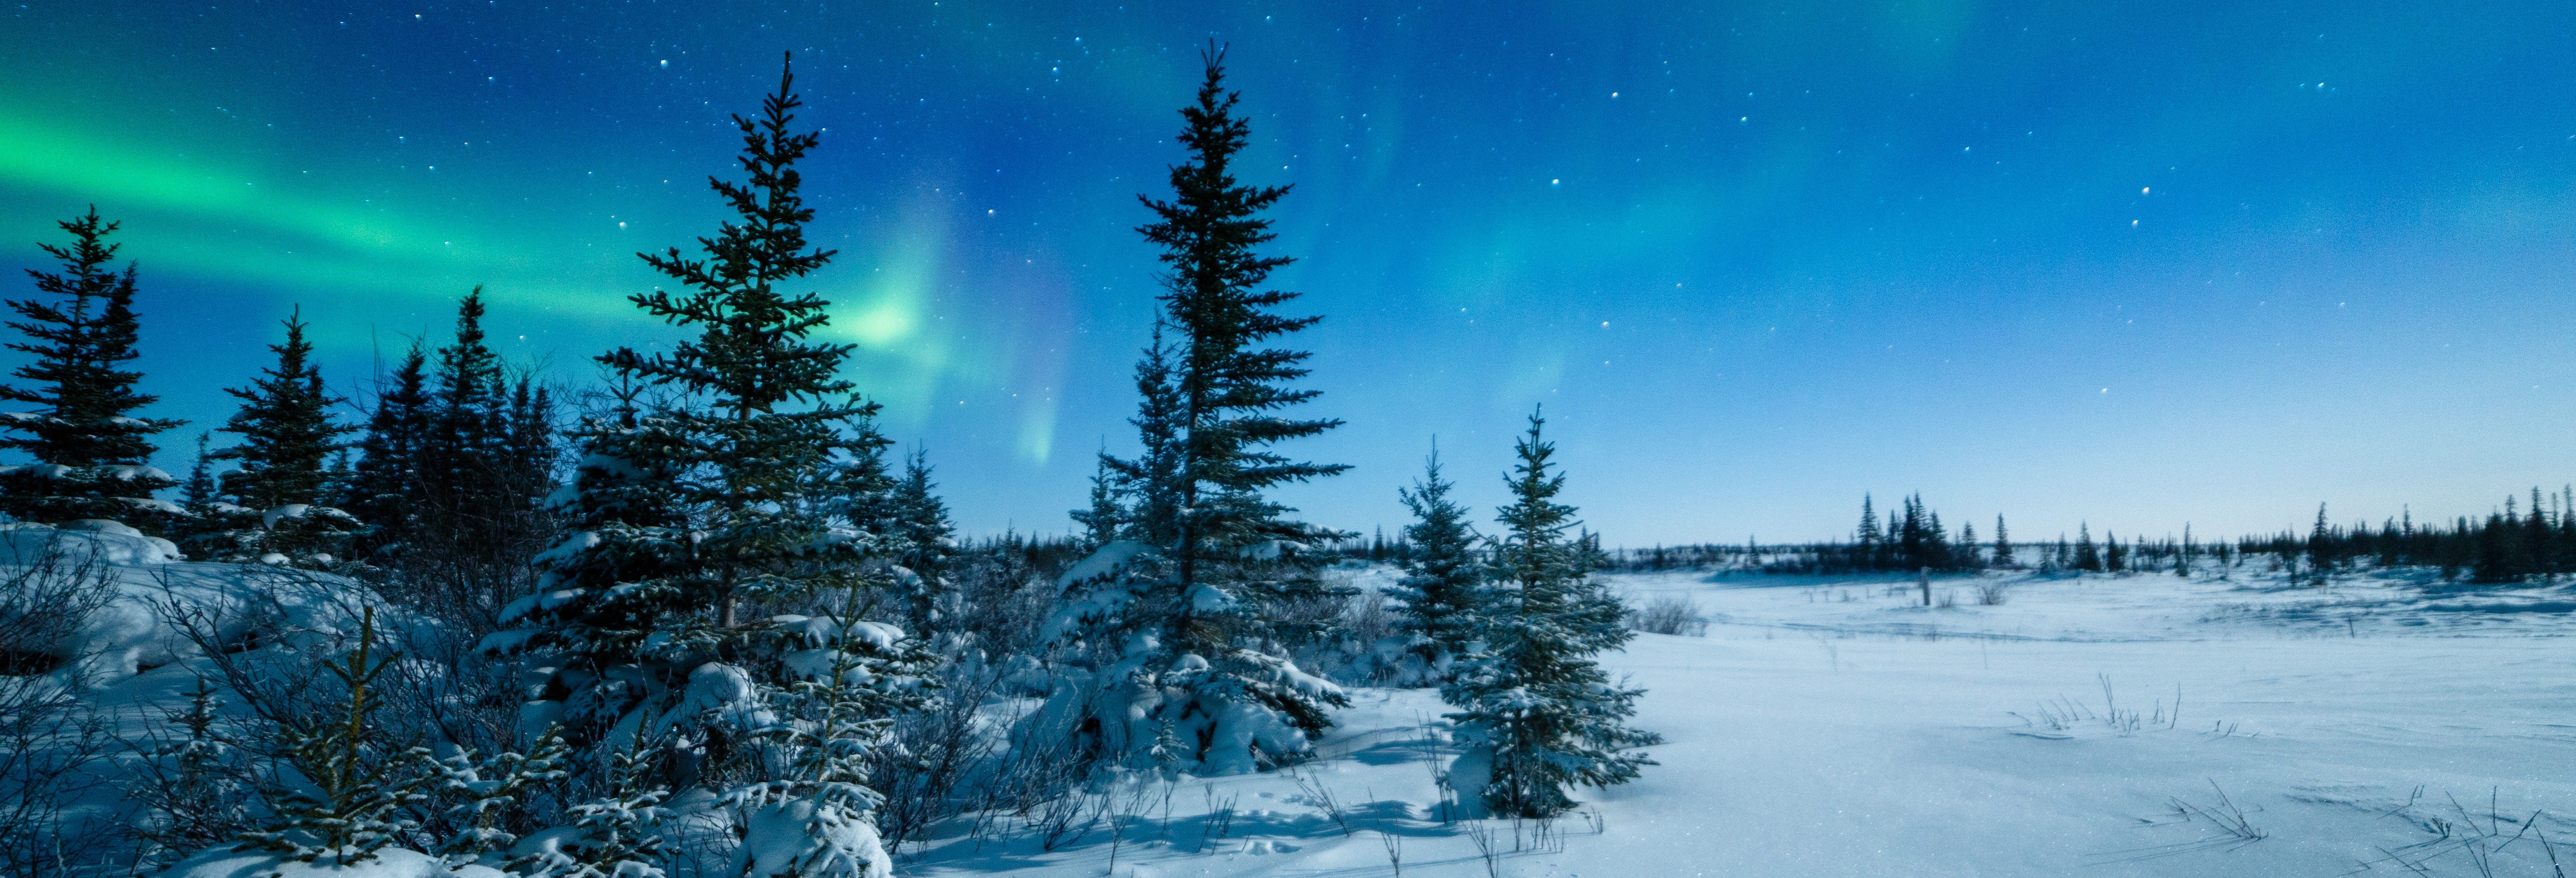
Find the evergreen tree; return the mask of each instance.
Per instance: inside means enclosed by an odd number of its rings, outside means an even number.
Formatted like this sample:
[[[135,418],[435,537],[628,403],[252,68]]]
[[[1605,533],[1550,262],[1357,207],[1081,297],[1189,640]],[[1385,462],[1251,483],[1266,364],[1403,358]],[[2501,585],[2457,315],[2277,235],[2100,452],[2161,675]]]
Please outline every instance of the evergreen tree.
[[[2326,505],[2321,502],[2307,542],[2307,551],[2309,566],[2322,579],[2337,563],[2333,535],[2327,519]]]
[[[1347,702],[1339,689],[1296,668],[1286,649],[1318,638],[1330,622],[1292,621],[1281,609],[1292,603],[1349,594],[1323,585],[1304,549],[1308,540],[1340,537],[1292,520],[1262,492],[1279,485],[1339,473],[1345,466],[1295,462],[1267,448],[1277,442],[1320,434],[1339,421],[1287,419],[1280,410],[1312,399],[1317,392],[1288,386],[1305,373],[1306,352],[1261,345],[1313,325],[1320,317],[1286,317],[1272,311],[1298,294],[1262,288],[1271,272],[1292,260],[1255,252],[1276,236],[1261,217],[1288,189],[1240,184],[1230,162],[1248,143],[1248,123],[1235,113],[1240,96],[1224,88],[1221,50],[1204,52],[1205,75],[1178,139],[1190,157],[1170,170],[1173,199],[1141,198],[1158,220],[1138,230],[1163,251],[1163,321],[1182,336],[1178,351],[1150,347],[1139,369],[1141,458],[1112,464],[1135,493],[1128,543],[1107,547],[1066,583],[1068,598],[1053,627],[1060,643],[1079,644],[1084,673],[1068,676],[1039,722],[1079,729],[1089,752],[1114,761],[1151,760],[1157,739],[1175,740],[1188,752],[1166,755],[1199,774],[1238,771],[1307,751],[1310,737],[1331,725],[1325,709]]]
[[[1125,513],[1120,503],[1116,477],[1104,450],[1099,456],[1091,485],[1088,508],[1070,511],[1071,518],[1081,527],[1082,549],[1095,551],[1117,540]]]
[[[413,534],[421,492],[419,488],[421,455],[432,428],[432,404],[428,388],[427,351],[416,342],[406,352],[390,379],[378,385],[366,428],[358,444],[360,455],[350,478],[345,507],[368,526],[362,539],[366,553],[399,548]]]
[[[1138,429],[1142,452],[1132,461],[1103,455],[1102,461],[1116,477],[1119,492],[1128,498],[1122,534],[1125,539],[1151,546],[1167,545],[1179,539],[1183,442],[1187,432],[1185,403],[1173,378],[1170,347],[1163,336],[1163,325],[1158,322],[1136,367],[1134,381],[1139,393],[1139,412],[1129,422]]]
[[[1643,691],[1614,684],[1592,656],[1624,645],[1632,635],[1622,622],[1622,604],[1588,574],[1596,549],[1565,535],[1575,524],[1573,507],[1555,501],[1565,477],[1548,469],[1554,446],[1542,439],[1543,418],[1534,412],[1528,433],[1515,445],[1519,462],[1506,482],[1516,501],[1501,509],[1498,521],[1506,531],[1493,545],[1496,586],[1477,612],[1479,649],[1465,658],[1442,691],[1466,748],[1451,769],[1450,782],[1457,790],[1478,790],[1480,811],[1516,817],[1550,817],[1573,806],[1567,791],[1576,784],[1604,787],[1632,780],[1651,760],[1631,750],[1661,742],[1658,736],[1624,726]]]
[[[188,478],[181,486],[182,494],[181,507],[193,516],[203,516],[221,498],[218,486],[208,467],[210,453],[208,449],[210,434],[201,431],[196,443],[197,450]]]
[[[2123,572],[2126,568],[2127,551],[2117,539],[2115,534],[2106,531],[2106,537],[2103,562],[2103,568],[2108,572]]]
[[[1467,508],[1448,498],[1453,485],[1442,477],[1436,449],[1426,460],[1424,475],[1399,496],[1415,519],[1400,535],[1414,548],[1404,567],[1406,576],[1387,592],[1401,607],[1396,627],[1403,634],[1412,665],[1399,671],[1401,681],[1417,684],[1434,684],[1446,676],[1457,653],[1472,635],[1485,568],[1476,553],[1476,536],[1467,520]]]
[[[265,560],[327,566],[346,552],[343,546],[359,523],[343,511],[319,505],[329,478],[325,462],[340,446],[339,438],[355,428],[334,422],[329,407],[343,401],[328,392],[312,354],[299,309],[284,321],[285,341],[268,346],[278,358],[246,387],[226,389],[242,406],[219,430],[240,436],[239,444],[212,452],[210,458],[239,462],[219,478],[223,492],[238,509],[210,509],[209,523],[223,528],[198,536],[210,560]]]
[[[6,322],[27,338],[5,346],[34,358],[11,373],[29,385],[0,385],[0,400],[35,405],[38,411],[0,413],[0,428],[17,434],[0,442],[0,446],[28,453],[33,464],[0,468],[0,510],[19,520],[50,523],[92,519],[119,520],[152,534],[164,530],[180,508],[152,495],[177,483],[150,464],[152,435],[180,425],[183,421],[134,416],[158,398],[135,390],[141,374],[126,368],[138,355],[139,318],[132,308],[138,278],[132,266],[120,273],[108,268],[120,246],[105,241],[120,224],[101,220],[93,206],[86,215],[56,224],[73,238],[68,246],[41,243],[37,246],[61,264],[59,272],[26,269],[42,297],[5,302],[19,319]]]
[[[654,781],[655,757],[632,747],[611,753],[612,793],[567,809],[574,822],[571,832],[551,832],[537,839],[533,851],[509,862],[509,872],[529,878],[665,878],[666,839],[658,830],[670,812],[663,806],[671,789]]]
[[[535,654],[552,671],[542,689],[564,696],[529,704],[529,715],[557,719],[577,745],[607,741],[618,727],[667,732],[661,775],[679,784],[712,786],[738,807],[755,861],[736,864],[735,874],[883,875],[864,775],[851,773],[879,743],[885,717],[908,704],[928,660],[899,629],[854,618],[875,602],[860,594],[887,584],[868,573],[886,550],[870,533],[834,525],[843,452],[879,441],[867,420],[878,409],[836,375],[853,348],[808,338],[828,322],[825,299],[781,289],[827,264],[834,251],[808,247],[802,228],[814,212],[802,202],[795,163],[820,141],[816,133],[794,131],[792,74],[785,72],[757,120],[737,116],[748,183],[709,180],[739,216],[702,243],[706,258],[686,257],[677,247],[642,259],[687,290],[632,295],[639,309],[699,333],[659,355],[619,347],[599,359],[617,374],[619,409],[580,432],[585,457],[563,512],[580,530],[540,558],[545,604],[523,599],[504,613],[522,627],[496,636],[490,647]],[[635,401],[647,384],[670,388],[677,403],[648,409]],[[816,678],[869,691],[815,693]],[[795,615],[842,594],[829,616]],[[779,777],[741,787],[728,778]]]
[[[2101,557],[2089,534],[2089,523],[2079,523],[2079,539],[2075,545],[2072,567],[2078,571],[2091,572],[2098,572],[2103,569]]]
[[[896,560],[913,575],[902,582],[906,601],[908,623],[913,631],[929,634],[948,592],[945,576],[949,560],[956,555],[954,531],[944,504],[933,492],[932,471],[924,451],[917,449],[906,457],[904,474],[893,493],[895,515],[891,534],[900,553]]]
[[[346,692],[347,700],[337,716],[270,716],[278,758],[308,782],[300,787],[280,784],[266,792],[274,817],[269,828],[246,834],[247,843],[297,861],[345,867],[375,859],[376,852],[400,840],[419,825],[408,811],[432,798],[427,789],[436,778],[426,750],[395,745],[375,717],[378,702],[370,697],[375,680],[393,660],[374,656],[373,607],[365,612],[356,648],[340,663],[324,664]]]
[[[1995,529],[1993,560],[1993,566],[2000,568],[2012,568],[2017,566],[2013,546],[2010,541],[2004,517],[1998,513]]]
[[[1876,569],[1885,537],[1882,532],[1871,495],[1865,492],[1860,524],[1856,534],[1856,546],[1857,558],[1854,566],[1866,569]]]
[[[744,835],[725,874],[833,878],[892,878],[891,860],[875,827],[874,813],[884,798],[870,786],[870,762],[889,737],[893,714],[925,707],[932,701],[923,681],[936,659],[897,629],[848,617],[847,611],[860,603],[853,594],[839,616],[807,620],[788,634],[801,662],[813,668],[784,691],[771,693],[770,702],[783,718],[758,732],[769,750],[763,762],[785,766],[773,779],[734,788],[723,799],[738,810]]]

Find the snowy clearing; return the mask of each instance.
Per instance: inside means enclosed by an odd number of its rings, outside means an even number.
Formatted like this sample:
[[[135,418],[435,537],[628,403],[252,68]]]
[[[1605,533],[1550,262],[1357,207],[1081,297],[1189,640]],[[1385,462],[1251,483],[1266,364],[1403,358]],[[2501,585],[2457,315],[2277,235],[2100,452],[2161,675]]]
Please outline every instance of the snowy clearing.
[[[2567,649],[2568,597],[2561,589],[2445,590],[2412,573],[2338,581],[2331,589],[2285,589],[2247,565],[2230,582],[2156,574],[2051,578],[2018,574],[1936,578],[1931,609],[1909,579],[1664,573],[1610,576],[1632,600],[1684,595],[1713,623],[1705,637],[1645,635],[1604,663],[1649,688],[1637,724],[1667,737],[1639,783],[1584,793],[1588,811],[1545,825],[1442,823],[1432,769],[1447,753],[1431,721],[1445,709],[1429,690],[1360,690],[1317,761],[1290,772],[1145,784],[1096,796],[1047,851],[1043,830],[1011,820],[981,843],[952,836],[903,857],[904,874],[1359,876],[1400,874],[1426,876],[2212,875],[2481,874],[2549,874],[2551,851],[2576,828],[2576,793],[2564,774],[2576,747],[2576,656]],[[2004,604],[1977,604],[1977,586],[1999,584]]]

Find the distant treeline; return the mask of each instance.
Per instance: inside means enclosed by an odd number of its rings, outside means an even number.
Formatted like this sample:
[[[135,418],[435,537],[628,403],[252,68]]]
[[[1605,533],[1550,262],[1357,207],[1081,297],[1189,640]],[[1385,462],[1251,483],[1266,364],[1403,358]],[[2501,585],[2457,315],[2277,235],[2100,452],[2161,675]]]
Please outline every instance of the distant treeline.
[[[2534,487],[2527,499],[2509,496],[2485,517],[2460,516],[2447,521],[2417,522],[2408,510],[2378,523],[2332,524],[2322,503],[2306,534],[2293,529],[2229,540],[2197,541],[2186,523],[2180,537],[2124,539],[2109,531],[2097,542],[2083,523],[2074,537],[2034,543],[2014,543],[2004,517],[1996,516],[1992,538],[1981,538],[1972,523],[1951,531],[1917,494],[1881,517],[1871,496],[1864,496],[1861,522],[1848,539],[1789,544],[1715,543],[1609,549],[1596,552],[1596,569],[1605,571],[1734,570],[1805,574],[2013,569],[2115,573],[2223,574],[2257,555],[2297,576],[2330,576],[2362,566],[2438,568],[2443,579],[2495,584],[2576,574],[2576,487],[2551,494]],[[1398,562],[1411,558],[1412,545],[1381,533],[1336,544],[1337,553],[1355,559]]]

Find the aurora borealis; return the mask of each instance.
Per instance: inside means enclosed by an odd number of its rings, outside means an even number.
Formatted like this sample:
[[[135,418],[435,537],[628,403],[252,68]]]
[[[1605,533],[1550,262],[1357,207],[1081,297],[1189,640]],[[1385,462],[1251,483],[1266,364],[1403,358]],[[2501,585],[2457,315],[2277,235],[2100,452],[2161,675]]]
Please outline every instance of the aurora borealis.
[[[1328,319],[1304,335],[1323,397],[1306,412],[1350,425],[1288,452],[1357,468],[1286,496],[1312,520],[1353,529],[1402,523],[1395,497],[1435,435],[1467,498],[1488,506],[1521,416],[1544,402],[1583,515],[1613,543],[1830,537],[1849,527],[1862,493],[1920,492],[1955,523],[2009,515],[2024,540],[2070,530],[2239,532],[2297,525],[2323,500],[2338,518],[2482,513],[2509,491],[2576,478],[2576,372],[2563,353],[2576,303],[2576,6],[2420,4],[1459,4],[551,3],[39,3],[7,9],[0,57],[0,263],[30,267],[59,220],[96,201],[142,270],[146,388],[192,426],[163,438],[167,469],[264,357],[276,320],[300,303],[329,356],[325,374],[351,388],[413,336],[444,331],[454,298],[484,284],[505,354],[568,384],[591,379],[588,357],[615,343],[670,336],[622,299],[655,283],[634,252],[688,244],[723,215],[704,178],[733,172],[729,112],[751,112],[789,49],[822,146],[806,167],[815,238],[842,253],[812,284],[835,302],[834,333],[863,347],[856,380],[887,404],[890,435],[925,444],[964,528],[1062,531],[1100,447],[1131,444],[1129,370],[1156,293],[1137,192],[1158,192],[1201,43],[1223,40],[1255,127],[1249,180],[1297,186],[1276,214],[1282,285]]]

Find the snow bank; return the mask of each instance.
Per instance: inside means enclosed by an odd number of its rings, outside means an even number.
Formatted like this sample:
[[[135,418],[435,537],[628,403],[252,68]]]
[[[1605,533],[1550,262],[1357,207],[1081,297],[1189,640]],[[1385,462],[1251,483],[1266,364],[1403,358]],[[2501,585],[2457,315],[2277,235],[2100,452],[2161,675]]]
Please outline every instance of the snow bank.
[[[111,602],[43,651],[67,663],[55,673],[99,687],[114,685],[142,671],[193,656],[198,650],[164,617],[170,609],[196,613],[212,624],[222,643],[243,645],[289,632],[321,636],[347,630],[367,600],[365,586],[344,577],[272,566],[181,562],[173,544],[114,522],[78,522],[60,527],[20,524],[0,527],[0,581],[29,576],[97,578],[117,593]]]
[[[304,863],[265,851],[238,851],[216,847],[174,865],[160,874],[162,878],[509,878],[505,872],[480,865],[449,866],[443,859],[411,850],[395,848],[382,849],[365,862],[348,865]]]

